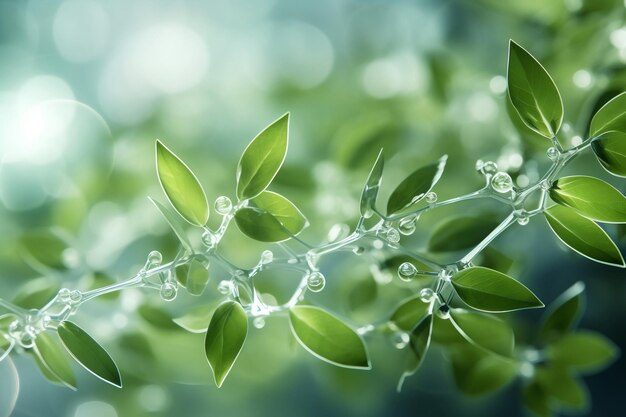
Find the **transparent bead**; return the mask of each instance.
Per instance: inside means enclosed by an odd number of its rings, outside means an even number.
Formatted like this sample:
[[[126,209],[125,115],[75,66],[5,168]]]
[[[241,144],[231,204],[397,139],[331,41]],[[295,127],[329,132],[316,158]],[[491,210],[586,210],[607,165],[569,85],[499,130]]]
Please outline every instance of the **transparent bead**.
[[[545,191],[548,191],[551,187],[550,181],[546,180],[542,180],[540,184],[540,188]]]
[[[70,301],[70,297],[71,291],[67,288],[63,288],[59,290],[58,295],[60,301],[66,303]]]
[[[560,154],[558,150],[554,147],[550,147],[549,149],[548,147],[547,154],[548,158],[553,161],[557,159],[558,158]]]
[[[446,320],[450,318],[449,307],[446,305],[441,305],[437,311],[437,316],[442,319]]]
[[[318,292],[322,291],[325,285],[325,278],[323,274],[318,271],[314,271],[308,275],[307,280],[307,286],[310,291],[314,292]]]
[[[34,333],[25,330],[21,333],[19,338],[18,341],[21,347],[28,349],[28,348],[32,348],[34,345],[35,337]]]
[[[73,303],[79,303],[82,299],[82,293],[78,290],[72,290],[70,294],[70,301]]]
[[[201,238],[204,245],[208,247],[209,248],[211,248],[215,246],[215,242],[216,240],[214,234],[207,230],[205,230],[202,234]]]
[[[149,268],[151,267],[155,267],[160,265],[162,261],[162,254],[158,251],[155,250],[150,252],[147,258],[147,263]]]
[[[409,262],[403,262],[398,268],[398,275],[400,279],[407,282],[412,280],[417,274],[417,270],[415,266],[411,263]]]
[[[232,209],[232,201],[226,196],[220,196],[215,200],[214,207],[216,212],[221,215],[225,215],[229,214]]]
[[[480,159],[478,159],[475,164],[475,167],[476,171],[482,172],[484,164],[484,161]]]
[[[513,187],[513,183],[512,179],[508,173],[504,172],[498,172],[491,178],[491,185],[492,189],[499,193],[507,193],[511,191]]]
[[[177,295],[177,286],[174,284],[170,282],[166,282],[161,286],[160,293],[160,297],[165,301],[171,301],[175,299]]]
[[[18,338],[21,332],[21,325],[20,321],[16,320],[12,322],[11,322],[8,328],[8,332],[10,336],[14,338]]]
[[[391,341],[393,345],[396,349],[403,349],[409,344],[410,340],[410,336],[405,332],[400,331],[392,334],[391,339]]]
[[[438,197],[436,193],[431,191],[426,194],[425,197],[426,202],[430,204],[434,204],[437,200]]]
[[[498,167],[496,163],[492,161],[486,161],[488,162],[484,162],[481,168],[481,172],[485,175],[492,175],[496,173],[498,169]]]
[[[264,318],[262,317],[255,317],[253,321],[253,326],[258,329],[260,329],[264,328],[266,323]]]
[[[386,233],[386,238],[389,243],[393,244],[397,244],[400,240],[400,234],[398,230],[394,228],[390,228]]]
[[[424,288],[420,291],[419,296],[420,300],[425,303],[429,303],[434,299],[435,295],[434,291],[430,288]]]
[[[223,295],[227,295],[231,293],[232,289],[232,285],[230,281],[226,280],[223,280],[218,283],[217,289],[219,293]]]
[[[517,217],[517,222],[518,224],[523,226],[528,224],[529,222],[529,218],[527,215],[523,214],[522,214]]]
[[[263,264],[268,264],[272,262],[274,256],[272,251],[270,250],[264,250],[261,255],[260,262]]]
[[[401,234],[406,235],[410,235],[414,233],[416,229],[416,223],[418,219],[418,215],[410,215],[400,220],[398,229]]]

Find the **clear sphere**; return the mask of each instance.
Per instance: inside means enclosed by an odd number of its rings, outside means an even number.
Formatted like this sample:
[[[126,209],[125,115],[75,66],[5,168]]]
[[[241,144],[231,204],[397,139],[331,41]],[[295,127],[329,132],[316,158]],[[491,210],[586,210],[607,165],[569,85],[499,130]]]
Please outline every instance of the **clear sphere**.
[[[426,202],[430,204],[434,204],[437,200],[438,197],[436,193],[431,191],[426,194],[425,197]]]
[[[409,344],[410,340],[410,335],[405,332],[399,331],[401,332],[396,332],[392,334],[391,339],[393,346],[397,349],[403,349]]]
[[[253,321],[253,326],[258,329],[260,329],[264,328],[266,323],[264,318],[262,317],[255,317]]]
[[[216,240],[214,234],[207,230],[205,230],[202,234],[201,238],[204,245],[210,248],[211,248],[215,246],[215,242]]]
[[[386,238],[389,243],[396,244],[400,241],[400,234],[398,230],[394,228],[390,228],[386,233]]]
[[[218,283],[217,289],[219,293],[223,295],[227,295],[231,293],[232,289],[232,283],[227,280],[223,280]]]
[[[433,300],[435,296],[435,292],[430,288],[424,288],[420,291],[419,296],[420,300],[425,303],[429,303]]]
[[[475,167],[476,171],[482,172],[484,164],[484,161],[480,159],[478,159],[475,164]]]
[[[215,200],[214,207],[216,212],[221,215],[225,215],[229,214],[232,209],[232,202],[229,197],[224,196],[220,196]]]
[[[165,282],[161,287],[160,292],[160,297],[165,301],[171,301],[175,299],[177,295],[177,286],[174,284],[169,282]]]
[[[523,226],[528,224],[529,222],[529,218],[527,215],[523,214],[518,217],[517,218],[517,222],[518,224]]]
[[[70,302],[70,296],[71,292],[70,289],[66,288],[63,288],[59,290],[58,294],[59,300],[65,303],[67,303],[69,300]]]
[[[147,263],[149,264],[149,267],[153,267],[158,266],[161,264],[162,260],[162,254],[158,251],[155,250],[150,252],[147,259]]]
[[[513,188],[513,183],[512,179],[508,173],[504,172],[498,172],[491,178],[491,186],[493,190],[499,193],[506,193],[510,192]]]
[[[18,340],[19,343],[21,347],[28,349],[28,348],[32,348],[34,345],[35,339],[35,335],[31,332],[24,330],[21,334]]]
[[[325,278],[323,274],[318,271],[314,271],[308,275],[307,280],[307,286],[310,291],[314,292],[318,292],[322,291],[325,285]]]
[[[82,293],[78,290],[72,290],[70,294],[70,301],[73,303],[79,303],[82,299]]]
[[[560,153],[555,147],[549,147],[547,151],[547,155],[549,159],[554,161],[555,160],[559,157]]]
[[[401,234],[406,235],[410,235],[414,233],[416,229],[416,224],[418,219],[418,215],[412,215],[404,218],[400,220],[398,229]]]
[[[481,172],[485,175],[492,175],[496,173],[498,169],[498,167],[496,163],[492,161],[487,161],[485,162],[484,162],[481,168]]]
[[[398,268],[398,275],[400,279],[407,282],[412,280],[417,274],[417,270],[415,266],[411,263],[409,262],[403,262]]]
[[[274,256],[272,251],[270,250],[264,250],[261,255],[261,263],[264,264],[268,264],[272,262]]]

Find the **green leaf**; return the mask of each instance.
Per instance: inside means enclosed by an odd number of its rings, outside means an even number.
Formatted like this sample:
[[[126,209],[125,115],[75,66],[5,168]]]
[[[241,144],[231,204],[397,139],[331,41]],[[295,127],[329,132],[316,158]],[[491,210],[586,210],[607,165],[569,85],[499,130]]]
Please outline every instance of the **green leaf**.
[[[404,381],[407,377],[415,374],[421,365],[428,350],[430,345],[433,326],[433,314],[428,314],[414,328],[409,335],[409,347],[414,355],[413,362],[410,368],[403,373],[398,384],[397,390],[400,391]]]
[[[87,370],[104,381],[121,388],[122,384],[120,373],[114,361],[104,349],[82,329],[75,324],[69,321],[62,321],[58,328],[58,334],[63,344],[72,357]]]
[[[558,204],[572,208],[585,217],[601,222],[610,223],[626,223],[626,197],[619,191],[611,185],[597,178],[586,176],[569,176],[561,178],[554,182],[549,192],[551,198]]]
[[[210,277],[209,272],[207,268],[202,262],[195,258],[190,264],[188,275],[186,281],[186,289],[191,295],[198,296],[202,295],[208,283]]]
[[[509,54],[507,75],[508,83],[508,91],[511,101],[521,118],[528,127],[547,138],[551,138],[555,136],[561,126],[563,118],[563,106],[560,94],[553,80],[541,64],[526,50],[511,40],[509,46]]]
[[[60,383],[72,389],[76,390],[76,378],[65,353],[61,345],[48,333],[42,332],[36,336],[34,349],[35,353],[41,363],[54,377]]]
[[[209,208],[206,196],[202,187],[197,178],[182,160],[181,160],[157,139],[156,144],[156,151],[157,171],[160,183],[168,199],[177,212],[186,220],[190,223],[197,226],[202,226],[208,221],[209,215]]]
[[[418,297],[413,297],[402,302],[394,311],[390,319],[398,328],[404,331],[410,331],[415,328],[417,324],[421,322],[428,312],[429,303],[425,303]]]
[[[172,321],[172,317],[165,311],[161,308],[153,305],[147,304],[143,304],[138,308],[138,312],[141,318],[151,325],[157,329],[166,330],[170,331],[173,330],[177,330],[180,328]]]
[[[536,371],[535,379],[543,388],[547,394],[555,399],[564,406],[577,410],[583,410],[588,407],[589,401],[588,394],[584,383],[578,378],[574,376],[565,369],[554,367],[547,368],[543,367],[538,367]]]
[[[365,345],[360,336],[352,329],[337,318],[320,308],[312,306],[295,306],[290,309],[289,316],[292,331],[299,343],[313,355],[334,365],[349,368],[369,369],[370,365]]]
[[[372,216],[372,211],[375,207],[376,201],[381,183],[384,165],[384,161],[383,150],[381,149],[373,166],[370,172],[367,180],[362,192],[360,202],[360,212],[363,217],[368,218]]]
[[[451,320],[441,318],[435,314],[434,319],[432,338],[432,342],[449,347],[459,345],[467,345],[468,343],[466,339],[462,336],[454,325],[453,325]]]
[[[411,174],[400,183],[391,194],[387,206],[387,214],[391,215],[419,201],[434,187],[441,177],[447,161],[447,154],[439,159],[437,163],[426,166],[418,169]]]
[[[354,286],[350,291],[348,295],[348,305],[351,310],[354,311],[364,307],[375,301],[378,294],[378,283],[370,276],[368,277],[357,281]]]
[[[535,381],[525,385],[522,391],[522,399],[525,406],[531,411],[541,417],[551,417],[552,413],[550,409],[549,400],[549,396],[543,387]]]
[[[193,247],[178,217],[168,208],[162,204],[148,196],[149,199],[156,207],[166,220],[178,238],[182,245],[188,252],[193,253]]]
[[[283,241],[296,235],[302,231],[308,224],[306,219],[296,206],[286,198],[275,192],[265,191],[250,201],[250,206],[238,210],[235,214],[235,220],[237,225],[242,232],[248,236],[254,239],[265,242],[274,242]]]
[[[591,142],[591,147],[602,166],[610,173],[620,177],[626,177],[626,132],[609,131],[602,134]],[[625,121],[626,124],[626,116]]]
[[[56,296],[60,288],[59,284],[47,278],[43,277],[42,278],[34,279],[23,285],[13,299],[12,303],[25,309],[31,309],[40,308],[44,306]]]
[[[479,313],[472,312],[462,309],[452,309],[450,312],[450,319],[461,335],[469,342],[479,347],[502,356],[511,356],[513,351],[514,343],[514,335],[512,330],[507,323],[495,317]]]
[[[526,287],[515,279],[497,271],[482,267],[471,267],[455,274],[452,278],[452,284],[458,295],[466,304],[475,309],[488,312],[503,312],[523,309],[544,307],[543,303]]]
[[[500,389],[511,383],[518,376],[519,365],[515,362],[509,359],[494,355],[489,354],[480,349],[466,345],[457,347],[451,350],[451,360],[454,377],[456,384],[460,391],[468,395],[483,395],[491,393]]]
[[[580,215],[572,209],[564,206],[555,205],[544,212],[545,217],[550,227],[557,237],[566,245],[573,250],[590,259],[605,264],[622,267],[626,267],[624,260],[618,248],[605,231],[593,221]]]
[[[579,331],[579,332],[568,334],[559,339],[547,348],[547,354],[551,361],[561,366],[584,372],[597,370],[606,366],[615,360],[618,356],[619,350],[611,341],[602,335],[589,331]]]
[[[576,325],[583,311],[585,302],[584,295],[584,291],[585,287],[584,283],[579,281],[572,286],[559,296],[555,301],[551,303],[545,314],[539,333],[539,339],[543,342],[548,342],[556,340],[571,331]]]
[[[447,219],[435,226],[434,230],[429,240],[427,247],[429,252],[441,252],[462,250],[474,247],[484,239],[500,222],[488,216],[483,216],[479,217],[460,217]]]
[[[173,322],[182,328],[192,333],[205,333],[209,326],[213,313],[215,310],[215,304],[211,303],[212,304],[203,305],[189,309],[185,315],[173,319]]]
[[[205,345],[205,352],[209,363],[213,371],[216,385],[220,388],[242,350],[248,331],[248,321],[246,313],[243,308],[239,303],[232,301],[227,301],[218,306],[212,317],[206,334]]]
[[[265,190],[273,180],[282,165],[286,155],[288,143],[289,113],[287,113],[271,124],[254,138],[244,151],[238,165],[237,172],[237,197],[241,200],[255,197]]]
[[[34,261],[35,264],[56,270],[67,270],[68,268],[64,261],[63,253],[70,247],[66,239],[61,232],[57,230],[43,229],[25,232],[20,238],[19,246],[27,260]]]
[[[621,93],[609,101],[602,107],[598,110],[592,119],[590,126],[590,137],[595,137],[605,132],[612,131],[626,132],[626,93]]]

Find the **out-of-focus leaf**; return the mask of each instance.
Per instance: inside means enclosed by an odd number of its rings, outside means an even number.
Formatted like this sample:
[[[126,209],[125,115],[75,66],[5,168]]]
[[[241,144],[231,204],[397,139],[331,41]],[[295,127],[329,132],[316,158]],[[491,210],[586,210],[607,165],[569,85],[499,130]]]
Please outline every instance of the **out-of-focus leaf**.
[[[480,217],[459,217],[447,219],[437,225],[434,229],[427,246],[429,251],[434,252],[441,252],[462,250],[470,248],[475,246],[483,240],[500,222],[488,216],[482,216]]]
[[[404,371],[398,384],[398,390],[399,392],[405,379],[406,378],[414,374],[419,369],[429,348],[431,339],[433,324],[433,314],[429,314],[422,318],[422,319],[409,334],[409,346],[414,356],[414,360],[410,368]]]
[[[597,370],[606,366],[615,360],[620,350],[608,339],[602,335],[589,331],[579,331],[579,332],[567,334],[552,344],[547,349],[547,353],[551,361],[561,366],[584,372]]]
[[[481,252],[482,257],[481,266],[491,269],[493,269],[506,274],[510,271],[516,261],[511,257],[498,250],[497,250],[490,246],[489,246]]]
[[[429,304],[424,302],[418,297],[412,297],[402,302],[395,310],[392,314],[390,320],[392,322],[401,330],[409,332],[427,315]]]
[[[432,338],[432,342],[446,346],[451,346],[468,343],[466,339],[462,336],[454,325],[453,325],[451,320],[441,318],[435,315],[434,318]]]
[[[584,297],[584,291],[585,287],[584,283],[579,281],[572,286],[563,293],[553,302],[550,305],[546,311],[539,333],[539,339],[544,343],[556,340],[571,331],[576,325],[584,309],[585,300]]]
[[[351,290],[348,295],[348,303],[351,310],[355,310],[368,305],[375,301],[378,293],[378,285],[374,279],[368,276],[366,279],[362,279],[356,282],[355,286]]]
[[[62,271],[68,269],[64,261],[64,252],[70,248],[68,242],[57,232],[53,230],[44,230],[28,231],[21,236],[19,244],[25,255],[28,259],[46,267]]]
[[[471,267],[455,274],[452,278],[452,284],[458,295],[467,305],[478,310],[489,312],[503,312],[531,308],[543,307],[543,303],[527,288],[516,280],[497,271],[482,267]]]
[[[541,417],[550,417],[553,415],[550,409],[549,400],[549,396],[543,387],[534,381],[523,387],[522,398],[524,405],[532,412]]]
[[[190,223],[197,226],[202,226],[208,221],[209,215],[209,208],[207,199],[203,189],[197,178],[182,160],[181,160],[157,139],[156,144],[156,156],[158,177],[162,187],[168,199],[172,205],[181,216]]]
[[[104,349],[92,338],[83,330],[74,323],[67,321],[62,321],[58,328],[58,333],[62,343],[73,358],[87,370],[104,381],[120,388],[122,387],[122,380],[118,369],[114,361]]]
[[[35,346],[34,350],[42,365],[62,384],[72,389],[76,389],[76,378],[63,348],[48,332],[43,332],[38,334],[35,340]]]
[[[390,195],[387,206],[387,214],[391,215],[419,201],[434,187],[441,177],[447,161],[447,155],[444,155],[435,163],[418,169],[412,173],[399,184]]]
[[[299,343],[307,350],[315,356],[334,365],[350,368],[370,369],[370,364],[364,342],[356,332],[336,317],[318,307],[310,306],[293,306],[289,313],[291,328]]]
[[[500,389],[511,383],[517,377],[519,365],[510,359],[505,358],[487,353],[474,347],[465,345],[457,347],[451,350],[451,355],[452,367],[456,384],[460,391],[468,395],[483,395],[491,393]]]
[[[590,137],[595,137],[606,132],[613,131],[626,132],[626,93],[621,93],[609,101],[595,113],[590,124]]]
[[[558,204],[572,208],[580,214],[593,220],[609,223],[622,223],[626,222],[626,197],[619,191],[611,185],[597,178],[586,176],[570,176],[561,178],[554,182],[549,192],[551,198]]]
[[[376,201],[381,183],[384,165],[384,161],[383,150],[381,149],[373,166],[370,172],[367,180],[362,192],[360,202],[360,212],[362,216],[367,218],[371,217],[373,208],[375,208]]]
[[[173,322],[182,328],[193,333],[205,333],[209,326],[215,308],[215,304],[209,304],[207,305],[203,305],[189,309],[185,315],[173,319]]]
[[[286,155],[288,143],[289,113],[287,113],[271,124],[267,127],[253,139],[244,151],[239,162],[237,170],[237,196],[240,200],[254,198],[261,193],[267,188],[274,178],[282,165]]]
[[[59,284],[48,278],[38,278],[23,285],[13,299],[12,303],[25,309],[31,309],[40,308],[46,305],[58,292],[60,288]]]
[[[590,259],[602,263],[622,267],[626,266],[623,258],[618,248],[608,235],[602,228],[592,221],[566,206],[556,205],[544,211],[545,217],[551,229],[560,240],[570,248],[582,255]]]
[[[626,177],[626,132],[609,131],[602,134],[591,142],[591,147],[602,166],[609,172],[614,175],[622,177]]]
[[[566,370],[558,367],[541,367],[536,369],[535,379],[543,388],[546,393],[551,397],[555,398],[560,403],[568,408],[579,410],[583,410],[588,407],[589,401],[588,394],[584,383],[579,379]]]
[[[450,319],[461,335],[471,343],[477,346],[502,356],[511,356],[513,351],[514,343],[514,335],[512,330],[507,323],[495,317],[479,313],[476,313],[461,309],[452,309],[450,312]]]
[[[189,252],[193,252],[193,248],[191,243],[188,237],[178,216],[175,216],[173,212],[168,208],[162,204],[155,200],[149,197],[149,199],[155,206],[163,216],[174,232],[180,241],[183,247]]]
[[[238,210],[235,215],[235,220],[240,230],[245,234],[253,239],[265,242],[276,242],[288,239],[296,235],[302,231],[307,224],[307,220],[297,207],[286,198],[275,192],[265,191],[250,201],[251,206],[244,208]]]
[[[226,301],[219,306],[215,311],[212,317],[206,334],[205,345],[205,350],[206,356],[213,371],[216,385],[220,388],[242,350],[248,331],[248,321],[247,316],[243,308],[239,303],[232,301]]]
[[[563,118],[563,106],[559,92],[550,75],[534,57],[523,48],[511,40],[509,46],[509,57],[507,74],[508,78],[508,92],[513,105],[526,125],[547,138],[553,138],[560,128]]]
[[[165,330],[176,330],[180,328],[172,320],[171,316],[165,311],[160,307],[148,304],[143,304],[138,308],[138,312],[141,318],[154,327],[158,329]]]

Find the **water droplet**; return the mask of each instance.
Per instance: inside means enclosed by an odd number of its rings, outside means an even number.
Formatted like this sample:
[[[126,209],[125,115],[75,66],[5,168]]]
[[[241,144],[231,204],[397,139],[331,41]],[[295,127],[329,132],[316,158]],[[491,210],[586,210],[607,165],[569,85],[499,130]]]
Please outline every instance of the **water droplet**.
[[[272,262],[274,256],[272,251],[270,250],[264,250],[261,255],[261,259],[260,260],[261,264],[268,264]]]
[[[407,282],[412,280],[417,274],[417,270],[415,266],[411,263],[409,262],[403,262],[398,268],[398,275],[400,279]]]
[[[34,333],[26,330],[24,330],[20,335],[18,341],[21,347],[28,349],[33,347],[34,345],[35,337]]]
[[[448,267],[443,267],[439,272],[439,278],[443,280],[448,281],[450,280],[455,271]]]
[[[208,230],[205,230],[202,234],[201,238],[204,245],[210,248],[214,247],[216,242],[216,239],[213,233]]]
[[[528,216],[525,214],[520,214],[517,218],[517,220],[518,224],[523,226],[528,224],[529,222],[529,216]]]
[[[264,328],[266,323],[264,318],[262,317],[255,317],[253,321],[253,326],[258,329],[260,329]]]
[[[223,280],[218,283],[217,289],[219,293],[223,295],[227,295],[231,293],[232,289],[232,283],[227,280]]]
[[[171,301],[175,299],[177,295],[177,288],[176,284],[170,282],[166,282],[161,286],[160,293],[160,297],[165,301]]]
[[[215,200],[214,207],[216,212],[221,215],[225,215],[229,214],[232,209],[232,201],[226,196],[220,196]]]
[[[162,254],[158,251],[155,250],[150,252],[147,258],[147,263],[146,267],[149,268],[155,267],[160,265],[162,261]]]
[[[78,290],[72,290],[70,294],[70,301],[73,303],[79,303],[82,299],[82,293]]]
[[[481,168],[481,172],[485,175],[492,175],[496,173],[498,169],[498,167],[496,163],[492,161],[487,161],[485,162],[484,162]]]
[[[14,320],[16,321],[11,322],[8,328],[8,332],[11,337],[15,339],[19,338],[21,331],[21,324],[19,320]]]
[[[511,191],[513,187],[513,183],[512,179],[508,173],[504,172],[498,172],[491,178],[491,185],[492,189],[499,193],[507,193]]]
[[[426,194],[425,197],[426,202],[430,204],[434,204],[437,201],[438,197],[436,193],[431,191]]]
[[[397,244],[400,240],[401,236],[398,230],[394,228],[390,228],[386,233],[386,238],[389,243],[393,244]]]
[[[363,254],[365,252],[365,248],[361,246],[357,246],[352,250],[354,254],[359,255]]]
[[[400,331],[392,334],[391,339],[393,346],[397,349],[403,349],[409,344],[410,340],[410,336],[405,332]]]
[[[540,184],[540,188],[545,191],[548,191],[551,187],[550,181],[548,180],[542,180]]]
[[[314,271],[308,275],[307,280],[307,286],[310,291],[314,292],[318,292],[322,291],[325,285],[325,278],[323,274],[318,271]]]
[[[441,305],[437,311],[437,316],[442,319],[446,320],[450,318],[449,307],[446,305]]]
[[[555,147],[550,147],[549,149],[548,147],[547,154],[548,158],[553,161],[557,159],[559,157],[560,153]]]
[[[477,172],[478,171],[482,173],[483,168],[484,164],[484,161],[480,159],[478,159],[475,164],[475,168]]]
[[[420,291],[419,296],[420,300],[425,303],[429,303],[433,300],[435,296],[435,292],[430,288],[424,288]]]
[[[316,252],[312,251],[308,251],[305,256],[308,264],[311,269],[315,269],[319,260],[319,256]]]
[[[71,291],[67,288],[63,288],[59,290],[58,295],[60,301],[66,303],[70,301],[70,295]]]
[[[416,223],[418,219],[418,215],[413,214],[413,215],[408,216],[400,220],[399,225],[399,231],[404,235],[410,235],[414,233],[416,229]]]

